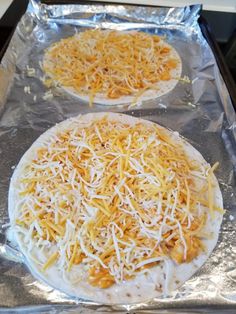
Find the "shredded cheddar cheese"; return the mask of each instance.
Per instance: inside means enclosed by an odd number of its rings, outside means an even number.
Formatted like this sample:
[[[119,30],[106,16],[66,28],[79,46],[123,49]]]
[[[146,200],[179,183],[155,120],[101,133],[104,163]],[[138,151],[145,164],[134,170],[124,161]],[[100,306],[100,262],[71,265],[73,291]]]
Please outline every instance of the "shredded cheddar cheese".
[[[208,216],[216,210],[223,211],[215,205],[213,173],[218,164],[211,168],[189,158],[180,142],[176,143],[169,133],[154,124],[149,126],[139,123],[133,125],[112,121],[106,117],[92,122],[87,127],[79,127],[59,132],[52,137],[47,145],[39,148],[33,161],[27,165],[19,184],[20,208],[15,223],[39,249],[47,251],[48,246],[54,247],[41,269],[46,270],[57,263],[70,273],[76,265],[85,265],[88,270],[88,280],[91,285],[103,288],[132,278],[143,269],[154,266],[166,258],[171,258],[177,263],[190,262],[205,249],[202,240],[202,232]]]
[[[173,56],[172,48],[165,43],[163,39],[157,35],[134,31],[130,32],[122,32],[111,30],[104,30],[99,29],[85,31],[68,38],[63,39],[55,43],[46,51],[43,66],[45,73],[51,78],[45,80],[47,84],[53,80],[65,87],[71,87],[80,94],[89,95],[91,105],[96,94],[101,94],[107,97],[107,99],[117,99],[123,96],[132,95],[136,99],[142,95],[148,89],[156,89],[156,83],[160,81],[168,81],[173,78],[172,70],[176,68],[180,60]]]

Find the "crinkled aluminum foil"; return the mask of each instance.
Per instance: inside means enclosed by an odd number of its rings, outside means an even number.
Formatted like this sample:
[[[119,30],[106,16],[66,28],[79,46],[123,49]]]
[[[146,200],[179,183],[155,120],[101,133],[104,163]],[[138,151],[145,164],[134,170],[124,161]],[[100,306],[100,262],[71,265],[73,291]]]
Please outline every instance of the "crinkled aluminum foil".
[[[168,313],[184,307],[186,312],[205,308],[209,314],[216,306],[222,314],[223,309],[236,309],[236,183],[235,179],[236,159],[236,123],[235,114],[230,98],[210,47],[204,38],[197,22],[200,6],[194,6],[182,8],[161,8],[121,5],[45,5],[32,0],[26,13],[19,23],[0,67],[0,226],[0,306],[13,308],[20,311],[47,313],[92,313],[96,310],[101,312],[117,310],[131,310],[144,309],[162,313],[166,313],[164,309],[169,309]],[[7,233],[8,214],[7,209],[7,200],[9,181],[15,166],[23,154],[40,134],[57,122],[80,113],[105,110],[123,112],[136,116],[151,120],[177,131],[186,138],[202,153],[206,160],[212,164],[216,161],[220,161],[220,168],[217,174],[222,190],[226,211],[217,247],[203,267],[172,296],[147,303],[129,306],[104,306],[73,299],[37,280],[31,275],[24,264],[20,253],[12,245],[10,237]],[[94,105],[91,109],[87,104],[56,88],[47,89],[42,82],[43,73],[40,66],[45,48],[61,38],[69,36],[78,31],[95,27],[122,29],[135,29],[166,36],[168,42],[174,46],[181,56],[183,64],[183,76],[190,77],[191,83],[180,81],[173,91],[155,100],[148,101],[131,109],[127,106],[121,107]]]

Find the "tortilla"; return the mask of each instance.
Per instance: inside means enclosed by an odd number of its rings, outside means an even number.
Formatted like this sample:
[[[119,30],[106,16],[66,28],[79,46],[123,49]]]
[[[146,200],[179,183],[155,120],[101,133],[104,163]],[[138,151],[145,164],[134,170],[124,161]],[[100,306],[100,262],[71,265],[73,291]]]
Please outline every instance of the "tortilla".
[[[155,35],[145,34],[144,32],[130,31],[123,32],[107,30],[90,30],[62,40],[51,45],[45,52],[43,63],[43,68],[46,74],[64,90],[72,95],[90,103],[95,103],[105,105],[115,105],[135,103],[157,98],[173,90],[181,76],[182,68],[181,58],[176,50],[162,38]],[[131,40],[139,35],[139,41],[135,42],[126,43],[127,40]],[[126,36],[119,46],[116,41],[122,36]],[[103,48],[98,49],[99,42],[103,42],[107,40],[107,44],[103,44]],[[138,55],[130,60],[129,54]],[[149,46],[144,48],[144,43]],[[98,80],[100,86],[96,86]]]
[[[187,280],[200,268],[207,259],[216,245],[223,216],[223,204],[221,192],[216,178],[213,173],[212,169],[199,152],[177,133],[166,129],[152,122],[122,114],[114,113],[90,113],[66,120],[54,126],[39,137],[22,157],[12,176],[9,191],[9,212],[10,220],[19,248],[23,253],[25,257],[26,263],[31,271],[37,278],[41,279],[53,287],[60,290],[73,297],[77,297],[100,303],[117,304],[124,304],[142,302],[147,301],[153,298],[166,296],[172,291],[183,284]],[[62,268],[63,262],[61,257],[63,254],[47,268],[43,270],[45,264],[55,251],[60,247],[60,251],[64,246],[58,246],[67,241],[68,232],[57,238],[57,246],[51,241],[45,241],[34,238],[39,229],[35,223],[26,226],[21,220],[27,219],[26,209],[33,205],[29,199],[27,204],[27,197],[30,197],[32,191],[25,192],[25,180],[30,177],[32,179],[32,172],[30,167],[36,164],[35,169],[38,167],[37,160],[43,154],[42,149],[48,149],[52,143],[60,143],[61,138],[66,138],[69,133],[74,138],[71,143],[75,145],[76,134],[85,134],[83,130],[90,129],[97,126],[103,119],[106,123],[110,123],[108,131],[112,134],[113,129],[118,131],[125,127],[128,133],[136,134],[143,127],[144,132],[158,132],[159,141],[151,135],[148,137],[147,146],[142,148],[144,152],[148,150],[150,145],[160,145],[159,140],[169,138],[168,139],[170,145],[175,145],[176,157],[184,153],[189,165],[191,164],[197,167],[194,171],[194,188],[200,190],[202,182],[207,180],[211,187],[210,191],[202,193],[201,197],[205,194],[212,197],[212,205],[210,200],[205,201],[211,205],[198,204],[198,209],[195,208],[191,213],[193,221],[197,215],[204,215],[206,218],[203,226],[200,230],[201,234],[201,239],[204,249],[195,257],[189,262],[176,262],[175,258],[169,256],[165,254],[161,257],[159,261],[149,265],[151,267],[142,267],[130,278],[124,278],[104,289],[92,285],[88,281],[89,264],[91,259],[96,262],[97,257],[101,256],[102,252],[94,256],[86,256],[81,240],[82,236],[86,237],[90,236],[91,231],[95,228],[87,229],[87,233],[83,234],[82,228],[88,225],[91,221],[97,223],[98,217],[102,217],[103,220],[108,219],[106,215],[101,212],[101,208],[95,207],[90,208],[86,217],[86,223],[82,224],[75,237],[79,242],[80,247],[84,254],[82,262],[73,265],[69,271]],[[60,196],[59,189],[50,195],[50,201],[53,205],[53,196],[60,202],[66,201]],[[76,144],[77,150],[85,150],[84,155],[88,154],[87,147],[82,141]],[[121,142],[117,142],[119,146],[129,143],[129,134],[128,137]],[[101,130],[97,131],[96,141],[102,140]],[[117,253],[114,247],[116,247],[114,237],[110,244],[113,251]],[[179,233],[179,240],[182,241],[180,238],[181,230],[176,227],[172,232]],[[35,188],[35,194],[40,193],[43,198],[43,190]],[[156,249],[159,249],[160,245],[168,241],[162,238]],[[124,207],[127,212],[132,210],[132,205]],[[51,211],[56,212],[56,208],[48,208],[47,216]],[[111,171],[108,166],[100,165],[110,173]],[[132,252],[136,254],[138,249],[135,245]],[[102,142],[102,146],[105,149],[108,142]],[[46,195],[44,200],[41,200],[43,204],[48,202]],[[120,235],[120,241],[129,241]],[[166,208],[163,202],[162,206],[168,213],[170,209]],[[92,153],[91,158],[95,158],[97,151]],[[129,160],[134,168],[135,163],[133,159]],[[178,155],[177,148],[180,147],[182,153]],[[74,193],[72,186],[67,193]],[[123,152],[125,157],[129,150],[128,148]],[[138,202],[138,197],[137,195],[132,198]],[[81,178],[78,184],[85,180],[85,177]],[[186,210],[186,203],[180,211]],[[77,184],[71,179],[70,185]],[[172,181],[175,176],[182,175],[170,173],[173,175]],[[97,182],[98,172],[93,182]],[[158,228],[158,220],[153,228]],[[38,177],[36,181],[45,180]],[[116,231],[110,223],[111,230]],[[119,241],[118,247],[124,245]],[[61,155],[60,150],[58,146],[58,154]],[[215,208],[212,212],[209,206]],[[180,257],[184,259],[183,251]],[[48,165],[43,164],[44,170]],[[129,173],[136,173],[134,169]],[[76,211],[80,211],[80,207],[77,207]],[[190,180],[189,189],[192,189]],[[79,164],[85,162],[81,159]],[[133,190],[126,195],[131,195]],[[150,170],[156,167],[152,165]],[[63,192],[66,198],[67,192]],[[120,253],[121,261],[123,253]],[[26,187],[32,189],[31,185]],[[74,169],[71,169],[71,176]],[[61,167],[66,167],[63,163]],[[100,197],[105,196],[100,193]],[[177,209],[176,209],[175,215],[177,215]],[[141,172],[138,176],[142,176]],[[152,210],[151,206],[148,210]],[[152,198],[147,201],[152,201]],[[43,211],[42,215],[46,214]],[[152,218],[157,219],[157,216]],[[68,227],[68,230],[73,230]],[[181,247],[183,248],[183,242]]]

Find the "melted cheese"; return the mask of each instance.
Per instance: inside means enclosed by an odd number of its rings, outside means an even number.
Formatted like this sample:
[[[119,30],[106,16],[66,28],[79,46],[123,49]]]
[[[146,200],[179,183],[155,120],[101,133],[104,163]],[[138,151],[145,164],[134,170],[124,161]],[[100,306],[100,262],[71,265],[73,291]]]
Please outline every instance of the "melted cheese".
[[[65,87],[71,87],[80,94],[89,95],[91,105],[95,95],[100,94],[104,95],[109,99],[117,99],[123,96],[133,95],[135,101],[148,89],[156,89],[155,84],[160,81],[167,81],[173,78],[170,71],[176,68],[179,61],[173,58],[171,48],[165,44],[164,40],[156,35],[150,35],[143,32],[129,32],[109,31],[97,29],[83,32],[57,42],[46,51],[44,65],[45,73]]]
[[[107,117],[91,123],[88,126],[60,132],[51,138],[48,144],[38,149],[35,159],[27,165],[20,180],[18,193],[19,199],[17,215],[15,223],[30,243],[29,250],[33,247],[34,240],[41,252],[47,251],[51,244],[53,251],[50,256],[45,256],[45,262],[41,269],[45,271],[54,264],[68,272],[73,270],[74,266],[81,263],[87,268],[92,269],[88,279],[92,285],[105,288],[114,283],[129,279],[145,268],[150,267],[161,261],[171,259],[178,263],[189,262],[205,250],[201,242],[202,236],[201,232],[206,223],[206,215],[213,214],[215,210],[221,210],[214,203],[213,172],[217,166],[203,168],[202,164],[190,161],[180,143],[176,145],[171,137],[163,130],[153,125],[148,127],[140,123],[130,126],[124,123],[110,121]]]

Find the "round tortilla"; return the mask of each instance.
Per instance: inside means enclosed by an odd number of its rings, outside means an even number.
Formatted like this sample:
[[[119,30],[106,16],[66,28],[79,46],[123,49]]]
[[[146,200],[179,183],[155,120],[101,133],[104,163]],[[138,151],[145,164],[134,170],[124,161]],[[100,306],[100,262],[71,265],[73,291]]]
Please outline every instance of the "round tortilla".
[[[170,71],[172,79],[167,81],[161,81],[155,84],[157,89],[149,89],[144,92],[141,96],[139,96],[136,102],[141,104],[142,102],[160,97],[168,93],[174,89],[178,82],[182,72],[182,63],[179,55],[175,49],[171,46],[165,43],[165,45],[171,49],[171,56],[176,59],[179,60],[176,68]],[[133,104],[135,97],[134,95],[127,96],[123,96],[119,98],[115,99],[110,99],[101,94],[96,94],[93,103],[108,106],[127,104]],[[63,87],[62,85],[62,89],[75,97],[80,99],[89,103],[89,96],[87,95],[79,94],[74,88],[70,87]]]
[[[163,41],[162,42],[164,47],[170,48],[170,58],[178,60],[176,68],[170,70],[171,78],[170,80],[160,81],[155,84],[155,89],[148,89],[145,91],[136,99],[135,94],[126,96],[122,96],[118,98],[112,99],[105,97],[107,96],[98,92],[93,99],[93,103],[108,106],[127,104],[137,103],[141,103],[145,101],[157,98],[166,94],[173,90],[178,82],[181,76],[182,72],[182,62],[180,57],[178,53],[173,46]],[[61,87],[61,89],[73,96],[88,103],[89,103],[90,99],[88,94],[83,94],[78,92],[75,88],[61,85],[59,82],[54,82]],[[46,66],[52,61],[48,56],[48,52],[55,46],[55,42],[53,45],[49,47],[44,56],[43,65]],[[46,72],[47,76],[48,75],[54,80],[53,76]]]
[[[211,238],[202,240],[206,250],[189,263],[178,264],[170,259],[168,259],[149,269],[144,273],[140,273],[133,279],[117,284],[105,289],[101,289],[90,285],[86,280],[86,272],[82,264],[73,266],[73,271],[67,274],[72,278],[66,277],[56,263],[45,271],[42,272],[39,262],[43,260],[41,252],[34,246],[31,252],[28,251],[28,240],[24,233],[18,230],[15,223],[20,198],[18,194],[17,187],[27,165],[30,164],[35,157],[38,149],[44,146],[59,132],[70,130],[76,127],[82,128],[88,126],[93,122],[106,116],[111,121],[118,121],[129,124],[131,126],[141,122],[143,124],[147,126],[152,126],[153,122],[117,113],[90,113],[66,120],[54,126],[39,137],[22,157],[12,176],[10,184],[8,206],[10,220],[17,244],[24,255],[26,263],[33,275],[47,283],[51,286],[62,291],[70,296],[84,299],[104,304],[126,304],[144,302],[154,298],[166,296],[171,291],[180,286],[194,274],[203,264],[207,259],[216,245],[223,216],[223,214],[214,210],[214,217],[208,215],[204,230],[211,234]],[[197,150],[175,132],[166,129],[158,125],[169,136],[183,147],[188,157],[196,161],[204,166],[208,166],[208,164]],[[222,196],[216,177],[213,176],[214,185],[213,189],[214,195],[214,204],[222,209],[223,205]],[[78,278],[77,282],[73,282],[73,278]]]

